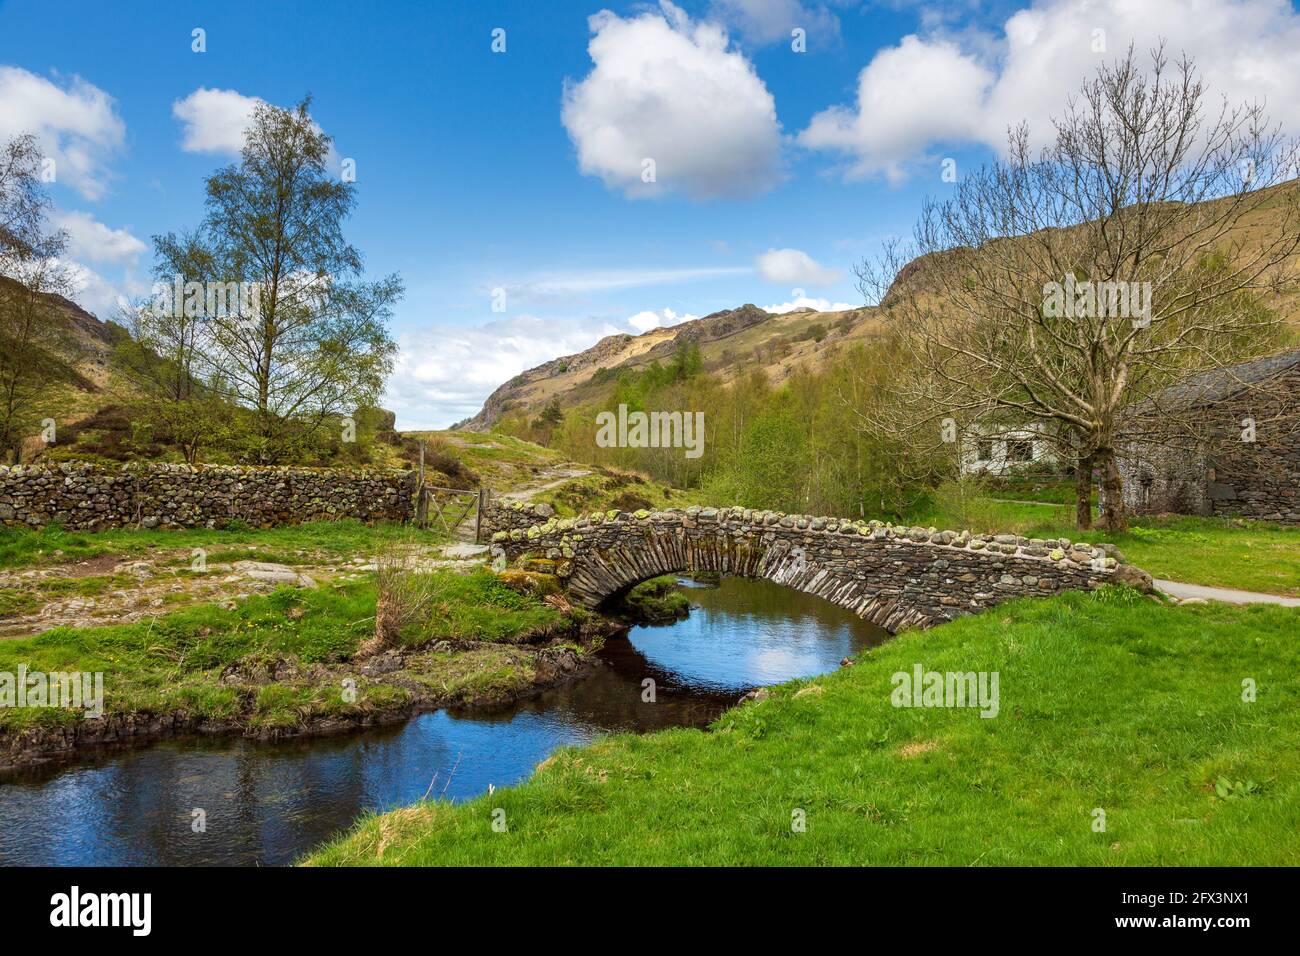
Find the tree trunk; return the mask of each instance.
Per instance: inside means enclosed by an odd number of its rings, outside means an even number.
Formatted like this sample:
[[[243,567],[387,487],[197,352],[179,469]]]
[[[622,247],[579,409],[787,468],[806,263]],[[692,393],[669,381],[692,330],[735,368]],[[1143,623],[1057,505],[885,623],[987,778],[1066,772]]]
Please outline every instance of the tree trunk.
[[[1098,450],[1098,459],[1103,472],[1104,505],[1100,524],[1107,532],[1116,533],[1127,531],[1128,527],[1127,514],[1123,497],[1123,483],[1113,448],[1106,447]]]
[[[1091,483],[1094,455],[1090,453],[1076,461],[1076,509],[1075,522],[1077,530],[1089,530],[1092,526],[1092,490]]]

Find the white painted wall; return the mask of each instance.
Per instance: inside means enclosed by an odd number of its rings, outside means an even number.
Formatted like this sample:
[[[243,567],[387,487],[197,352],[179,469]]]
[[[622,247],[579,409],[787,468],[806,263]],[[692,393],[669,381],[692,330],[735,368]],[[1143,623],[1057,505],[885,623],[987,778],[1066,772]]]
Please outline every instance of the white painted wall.
[[[985,473],[999,475],[1013,473],[1018,469],[1055,462],[1056,458],[1049,442],[1043,437],[1040,424],[1019,428],[976,427],[968,430],[964,437],[961,453],[961,467],[964,474]],[[1022,448],[1029,452],[1028,460],[1017,460],[1012,453]]]

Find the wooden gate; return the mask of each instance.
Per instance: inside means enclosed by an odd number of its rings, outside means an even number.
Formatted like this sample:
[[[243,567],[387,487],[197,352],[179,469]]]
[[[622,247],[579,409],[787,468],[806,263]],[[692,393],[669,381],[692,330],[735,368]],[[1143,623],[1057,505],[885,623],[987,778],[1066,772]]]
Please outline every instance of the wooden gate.
[[[479,543],[482,532],[482,521],[489,495],[487,488],[471,489],[454,489],[427,484],[425,477],[425,443],[420,441],[418,482],[415,505],[415,522],[417,526],[439,528],[454,537],[459,529],[466,526],[472,516],[473,542]]]
[[[486,489],[470,490],[443,488],[438,486],[422,485],[418,494],[416,512],[416,522],[419,526],[440,529],[452,536],[461,528],[472,529],[474,542],[478,542],[481,534],[482,518]]]

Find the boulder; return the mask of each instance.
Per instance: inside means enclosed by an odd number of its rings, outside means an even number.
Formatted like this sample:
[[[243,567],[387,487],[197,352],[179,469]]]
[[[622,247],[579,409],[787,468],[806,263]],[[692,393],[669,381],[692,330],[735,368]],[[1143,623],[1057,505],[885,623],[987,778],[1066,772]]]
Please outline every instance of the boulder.
[[[1111,582],[1126,585],[1134,588],[1143,593],[1151,593],[1153,589],[1153,580],[1151,575],[1143,570],[1132,565],[1125,564],[1117,566],[1111,576]]]

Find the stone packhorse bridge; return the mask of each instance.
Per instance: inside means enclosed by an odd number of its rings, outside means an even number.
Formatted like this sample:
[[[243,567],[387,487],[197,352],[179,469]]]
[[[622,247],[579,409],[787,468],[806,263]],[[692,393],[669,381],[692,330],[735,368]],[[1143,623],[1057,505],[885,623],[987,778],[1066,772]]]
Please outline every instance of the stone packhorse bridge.
[[[1020,596],[1049,594],[1069,589],[1090,590],[1110,581],[1150,589],[1150,575],[1125,563],[1112,545],[1091,546],[1062,539],[1030,539],[1009,535],[974,534],[736,508],[699,508],[654,512],[605,512],[574,519],[540,519],[547,512],[537,506],[517,505],[497,508],[487,518],[496,530],[491,541],[511,558],[526,557],[531,565],[555,570],[572,598],[591,608],[643,581],[666,573],[708,571],[765,579],[823,597],[890,631],[935,625]]]

